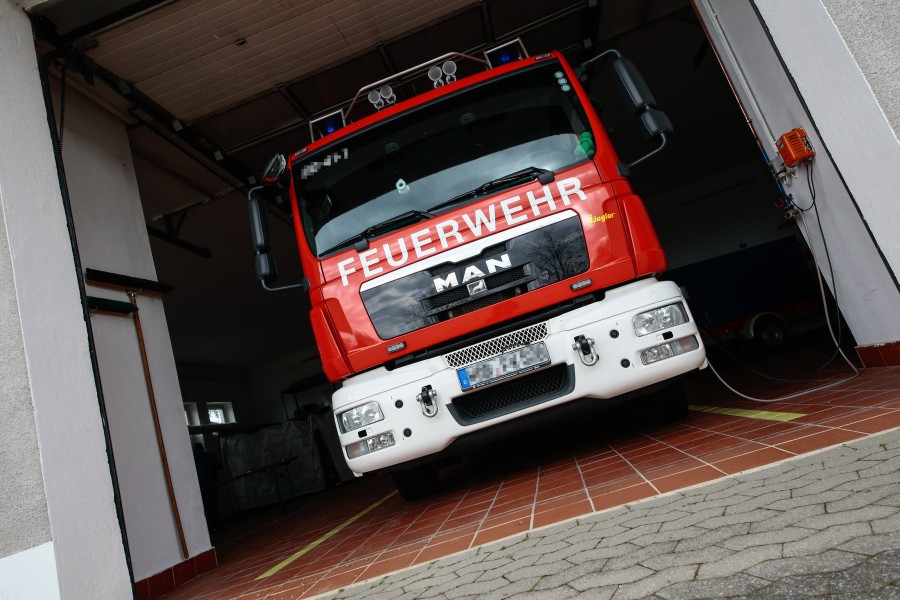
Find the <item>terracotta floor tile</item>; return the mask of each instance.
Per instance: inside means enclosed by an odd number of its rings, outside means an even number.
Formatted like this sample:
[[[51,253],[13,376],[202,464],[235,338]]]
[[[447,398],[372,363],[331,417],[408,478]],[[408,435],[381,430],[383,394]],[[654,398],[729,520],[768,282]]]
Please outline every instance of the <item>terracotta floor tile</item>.
[[[780,448],[798,454],[809,452],[862,437],[862,434],[857,432],[835,429],[818,432],[812,435],[795,440],[782,443],[777,446]]]
[[[469,548],[474,539],[474,535],[462,537],[431,545],[425,547],[419,554],[414,561],[415,564],[419,564],[447,556]]]
[[[650,478],[654,486],[662,493],[687,487],[700,483],[724,477],[725,473],[718,469],[705,465],[696,468],[663,477],[655,478]]]
[[[795,456],[796,455],[777,448],[771,448],[765,447],[742,455],[714,462],[712,465],[728,474],[732,474]]]
[[[574,502],[550,507],[545,510],[541,510],[541,507],[536,507],[533,519],[533,526],[537,528],[542,526],[564,521],[569,519],[592,513],[592,507],[590,501],[585,498],[582,498]]]
[[[480,530],[476,536],[472,544],[473,547],[482,545],[508,537],[523,532],[528,531],[530,524],[530,520],[523,520],[524,522],[515,521],[487,529]]]
[[[603,493],[597,494],[591,491],[591,496],[595,511],[597,511],[621,505],[641,499],[651,497],[658,494],[649,483],[644,482],[633,486]]]
[[[900,426],[900,409],[896,411],[886,414],[857,422],[843,426],[842,429],[865,433],[876,433]]]

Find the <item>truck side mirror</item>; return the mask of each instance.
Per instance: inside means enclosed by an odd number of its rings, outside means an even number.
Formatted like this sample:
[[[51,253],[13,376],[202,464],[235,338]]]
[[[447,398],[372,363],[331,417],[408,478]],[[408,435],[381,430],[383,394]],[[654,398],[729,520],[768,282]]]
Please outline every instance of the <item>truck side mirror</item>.
[[[250,223],[251,237],[253,248],[257,253],[267,253],[271,248],[271,236],[267,211],[267,203],[265,199],[259,197],[251,191],[248,198],[248,203]]]
[[[272,240],[269,223],[267,201],[258,194],[264,191],[266,186],[257,186],[248,191],[248,208],[249,212],[251,240],[255,254],[255,271],[261,287],[267,291],[279,291],[298,288],[309,289],[309,282],[305,276],[300,283],[281,286],[276,288],[269,287],[277,278],[277,270],[274,258],[269,253],[272,247]],[[285,165],[280,166],[276,162],[274,170],[271,161],[264,174],[271,173],[275,180],[274,186],[285,176]]]
[[[262,178],[264,186],[269,187],[277,186],[282,183],[282,180],[286,172],[287,161],[284,155],[280,154],[275,154],[264,169]]]
[[[632,61],[620,56],[613,61],[613,67],[616,77],[616,86],[631,115],[637,115],[649,108],[655,108],[656,104],[654,96],[640,73]]]

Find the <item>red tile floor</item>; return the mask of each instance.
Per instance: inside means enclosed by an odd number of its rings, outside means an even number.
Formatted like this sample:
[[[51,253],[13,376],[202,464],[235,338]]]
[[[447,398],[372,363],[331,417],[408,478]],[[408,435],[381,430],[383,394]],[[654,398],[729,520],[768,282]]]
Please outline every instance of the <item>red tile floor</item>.
[[[166,600],[243,598],[299,599],[334,590],[384,574],[578,516],[661,494],[900,426],[900,366],[864,370],[859,377],[831,389],[768,405],[738,399],[705,372],[688,383],[693,406],[688,420],[666,426],[638,429],[625,411],[606,413],[563,430],[537,432],[482,451],[479,455],[443,473],[444,490],[435,497],[408,504],[394,493],[389,477],[368,477],[292,501],[286,514],[271,512],[257,518],[251,527],[239,525],[216,544],[221,566],[165,595]],[[816,384],[780,381],[755,389],[758,394],[784,395]],[[845,378],[851,373],[846,367],[810,374],[820,382]],[[753,374],[741,376],[746,391],[757,378]]]

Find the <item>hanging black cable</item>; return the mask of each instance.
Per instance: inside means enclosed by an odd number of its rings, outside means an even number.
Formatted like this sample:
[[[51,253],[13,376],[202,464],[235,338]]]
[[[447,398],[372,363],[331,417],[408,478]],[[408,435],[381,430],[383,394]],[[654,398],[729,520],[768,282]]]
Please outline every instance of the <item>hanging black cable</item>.
[[[64,131],[65,117],[66,85],[67,66],[64,62],[61,68],[60,99],[60,111],[57,143],[58,141],[58,149],[61,155],[63,148]]]

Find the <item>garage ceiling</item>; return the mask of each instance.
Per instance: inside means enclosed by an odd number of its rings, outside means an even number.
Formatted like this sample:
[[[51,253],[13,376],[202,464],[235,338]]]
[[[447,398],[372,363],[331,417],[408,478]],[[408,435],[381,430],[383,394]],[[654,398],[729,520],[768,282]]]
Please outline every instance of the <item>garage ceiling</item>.
[[[165,231],[166,215],[175,222],[184,217],[177,239],[210,249],[213,257],[206,259],[156,237],[150,237],[159,279],[176,287],[165,303],[177,362],[248,368],[301,350],[311,361],[316,355],[307,321],[308,306],[304,292],[264,293],[254,280],[243,193],[251,180],[274,152],[288,153],[309,143],[309,119],[347,106],[358,88],[450,51],[479,53],[488,46],[520,37],[532,54],[556,48],[578,61],[607,46],[627,50],[655,88],[661,105],[671,113],[698,93],[724,93],[721,85],[714,91],[698,91],[702,69],[717,69],[713,60],[704,60],[704,38],[687,0],[358,0],[190,0],[96,1],[63,0],[41,6],[33,13],[39,37],[60,49],[71,49],[64,62],[94,72],[94,86],[78,82],[79,88],[117,112],[128,122],[141,198],[149,227]],[[285,283],[300,278],[290,222],[274,229]],[[669,59],[648,47],[657,37],[677,40],[688,75],[674,82]],[[413,94],[415,82],[400,89]],[[361,106],[356,119],[372,109]],[[684,160],[696,160],[699,147]],[[711,161],[723,158],[707,149]],[[632,34],[653,30],[642,38]],[[623,157],[632,149],[619,147]]]

